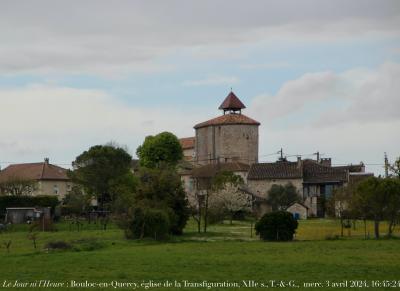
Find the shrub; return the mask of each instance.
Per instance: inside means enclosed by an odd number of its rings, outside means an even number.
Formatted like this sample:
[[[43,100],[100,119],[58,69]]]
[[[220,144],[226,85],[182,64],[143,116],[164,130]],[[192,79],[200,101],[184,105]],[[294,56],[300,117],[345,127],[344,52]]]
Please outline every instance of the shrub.
[[[39,196],[0,196],[0,213],[6,213],[6,208],[13,207],[37,207],[35,206],[44,207],[51,207],[52,213],[54,213],[54,209],[59,203],[57,196],[43,195]]]
[[[72,247],[72,245],[64,241],[51,241],[45,245],[45,248],[51,250],[64,250],[71,249]]]
[[[293,240],[293,236],[298,225],[298,222],[296,221],[291,213],[284,211],[278,211],[265,214],[255,225],[256,233],[260,235],[260,238],[264,240],[275,241],[288,241]]]
[[[170,228],[170,222],[168,214],[164,211],[159,209],[138,207],[134,209],[132,219],[129,230],[128,237],[136,239],[141,239],[147,237],[153,238],[156,240],[162,240],[167,238],[169,234]]]

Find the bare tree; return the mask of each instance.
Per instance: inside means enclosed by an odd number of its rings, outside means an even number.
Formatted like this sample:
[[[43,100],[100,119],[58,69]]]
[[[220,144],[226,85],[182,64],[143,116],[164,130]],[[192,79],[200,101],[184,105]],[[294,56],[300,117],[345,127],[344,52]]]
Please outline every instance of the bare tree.
[[[23,196],[32,195],[33,193],[36,189],[36,182],[33,180],[24,179],[16,177],[14,177],[0,183],[0,192],[3,196],[4,195]]]

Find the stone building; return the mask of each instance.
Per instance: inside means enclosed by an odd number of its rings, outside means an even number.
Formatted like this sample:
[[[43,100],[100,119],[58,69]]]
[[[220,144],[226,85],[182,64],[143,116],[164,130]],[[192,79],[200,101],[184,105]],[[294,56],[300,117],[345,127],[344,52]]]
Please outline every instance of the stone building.
[[[223,111],[223,115],[194,125],[195,133],[194,159],[195,163],[202,165],[219,162],[224,163],[233,161],[248,164],[256,163],[258,160],[258,138],[259,140],[258,129],[260,123],[242,114],[242,110],[245,106],[232,91],[218,108]]]
[[[321,217],[325,216],[324,201],[332,195],[334,189],[348,184],[349,182],[363,179],[373,174],[365,173],[364,164],[344,166],[332,166],[330,158],[311,160],[288,161],[283,156],[275,163],[258,163],[259,136],[258,132],[260,123],[241,113],[245,106],[234,93],[231,91],[219,107],[223,114],[217,117],[195,125],[195,137],[184,138],[179,140],[184,151],[185,165],[181,167],[181,176],[184,183],[186,192],[190,195],[198,195],[197,191],[202,191],[208,187],[212,177],[221,171],[230,171],[241,176],[246,183],[241,189],[253,197],[255,211],[259,216],[270,210],[270,206],[266,203],[268,196],[268,192],[274,184],[280,185],[293,184],[298,191],[300,205],[293,205],[293,210],[302,217]]]
[[[30,193],[24,193],[33,196],[40,195],[56,195],[60,200],[64,197],[70,189],[71,191],[72,183],[67,174],[67,170],[58,166],[50,164],[48,158],[44,158],[44,162],[38,163],[33,163],[13,164],[0,171],[0,184],[7,183],[12,183],[20,181],[33,181],[33,186]],[[7,188],[2,188],[0,191],[2,195],[9,195],[12,193],[7,193]]]
[[[268,192],[274,184],[280,185],[293,184],[299,193],[299,198],[302,203],[308,210],[307,216],[312,217],[325,217],[325,212],[324,201],[332,196],[334,190],[338,188],[347,185],[355,176],[360,180],[373,174],[365,173],[365,169],[363,164],[343,166],[331,166],[331,159],[311,160],[302,160],[298,158],[297,162],[291,162],[284,159],[273,163],[259,163],[251,165],[247,179],[247,184],[249,188],[260,197],[268,198]]]

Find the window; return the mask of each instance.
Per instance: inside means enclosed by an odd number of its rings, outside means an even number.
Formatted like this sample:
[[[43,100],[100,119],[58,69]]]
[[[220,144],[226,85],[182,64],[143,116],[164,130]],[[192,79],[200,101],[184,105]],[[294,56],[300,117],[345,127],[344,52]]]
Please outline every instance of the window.
[[[59,194],[59,190],[58,185],[54,185],[53,188],[53,192],[56,196],[57,195]]]

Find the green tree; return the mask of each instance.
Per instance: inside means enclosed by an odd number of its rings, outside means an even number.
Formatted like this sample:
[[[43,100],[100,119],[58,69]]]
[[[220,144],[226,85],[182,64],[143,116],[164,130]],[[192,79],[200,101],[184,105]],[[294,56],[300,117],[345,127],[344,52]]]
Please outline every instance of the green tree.
[[[132,178],[126,179],[125,178],[131,175],[131,163],[132,157],[122,148],[111,144],[109,145],[97,145],[92,147],[78,156],[73,163],[74,170],[69,172],[69,174],[73,181],[75,183],[82,186],[85,192],[89,195],[96,197],[99,200],[102,210],[106,204],[115,201],[119,193],[117,190],[120,186],[121,180],[131,182]],[[133,183],[131,183],[125,187],[133,187]]]
[[[138,157],[140,161],[140,165],[146,167],[150,168],[159,167],[164,164],[167,164],[171,166],[175,166],[183,157],[182,149],[178,139],[174,134],[167,132],[163,132],[153,136],[147,136],[144,141],[142,145],[138,147],[136,152]]]
[[[386,204],[384,209],[385,213],[385,217],[389,223],[388,236],[392,236],[394,228],[400,216],[400,179],[386,178],[381,181],[381,182],[378,188],[378,193],[384,196]]]
[[[90,203],[90,198],[85,195],[82,189],[78,185],[74,185],[71,190],[67,193],[63,200],[63,206],[64,212],[69,212],[67,213],[71,214],[79,215],[86,210]]]
[[[388,202],[387,197],[383,191],[382,193],[382,185],[381,187],[382,180],[381,178],[371,177],[359,183],[352,199],[351,204],[351,208],[356,212],[360,213],[361,212],[363,216],[371,218],[374,220],[374,228],[375,238],[379,239],[380,235],[379,226],[381,221],[385,218],[385,212]]]
[[[299,200],[299,194],[295,186],[291,183],[288,183],[284,186],[275,184],[273,185],[272,186],[268,192],[268,195],[267,202],[271,207],[273,211],[281,210],[285,210],[291,205]]]
[[[141,206],[143,212],[147,212],[148,209],[161,210],[168,214],[169,218],[170,233],[177,235],[183,234],[182,233],[189,216],[189,212],[188,203],[184,189],[183,189],[180,177],[174,170],[166,166],[165,167],[155,168],[146,168],[142,167],[139,171],[138,175],[139,179],[139,183],[136,190],[134,199],[136,204]]]
[[[275,241],[288,241],[293,240],[293,237],[298,226],[298,223],[291,213],[284,211],[276,211],[274,212],[267,213],[255,224],[256,233],[260,235],[260,238],[264,240]]]

